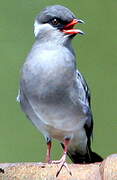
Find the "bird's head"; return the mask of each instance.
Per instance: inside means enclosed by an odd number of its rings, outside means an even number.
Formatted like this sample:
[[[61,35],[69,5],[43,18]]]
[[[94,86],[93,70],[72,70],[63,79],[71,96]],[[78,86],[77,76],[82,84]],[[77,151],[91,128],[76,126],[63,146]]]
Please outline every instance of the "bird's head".
[[[50,38],[54,38],[61,37],[61,38],[66,37],[74,37],[74,35],[79,34],[84,34],[83,31],[79,30],[80,29],[75,29],[73,28],[75,24],[81,23],[85,23],[81,20],[76,18],[74,14],[67,8],[63,6],[59,5],[53,5],[48,7],[43,10],[42,11],[36,18],[34,25],[34,31],[35,37],[40,38],[45,38],[46,40]]]

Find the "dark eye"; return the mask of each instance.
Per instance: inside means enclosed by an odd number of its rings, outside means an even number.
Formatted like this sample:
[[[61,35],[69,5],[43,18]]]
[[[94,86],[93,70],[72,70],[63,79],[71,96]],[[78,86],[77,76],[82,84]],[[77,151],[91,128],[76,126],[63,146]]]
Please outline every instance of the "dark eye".
[[[55,18],[51,20],[52,25],[59,25],[60,23],[61,22],[57,19]]]

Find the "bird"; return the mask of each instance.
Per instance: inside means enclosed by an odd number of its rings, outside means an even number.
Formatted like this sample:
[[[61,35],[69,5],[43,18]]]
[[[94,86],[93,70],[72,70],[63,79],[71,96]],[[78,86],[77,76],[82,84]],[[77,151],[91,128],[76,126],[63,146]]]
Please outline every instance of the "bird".
[[[73,163],[90,163],[99,162],[103,160],[101,156],[96,153],[92,151],[91,145],[93,133],[93,116],[91,108],[91,93],[86,81],[83,76],[80,72],[76,61],[76,57],[75,52],[72,46],[72,42],[73,38],[77,35],[82,35],[85,33],[79,29],[73,29],[76,24],[84,23],[84,21],[76,17],[74,13],[69,9],[61,5],[51,5],[43,9],[37,16],[34,23],[34,29],[35,41],[21,69],[19,94],[18,94],[17,99],[20,103],[22,111],[26,114],[27,118],[32,122],[43,135],[46,141],[47,145],[47,149],[46,160],[48,163],[59,164],[59,168],[56,174],[57,177],[63,168],[65,166],[71,176],[72,174],[66,162],[67,155],[69,156]],[[51,156],[52,140],[55,139],[59,141],[63,148],[63,154],[60,160],[51,160]]]

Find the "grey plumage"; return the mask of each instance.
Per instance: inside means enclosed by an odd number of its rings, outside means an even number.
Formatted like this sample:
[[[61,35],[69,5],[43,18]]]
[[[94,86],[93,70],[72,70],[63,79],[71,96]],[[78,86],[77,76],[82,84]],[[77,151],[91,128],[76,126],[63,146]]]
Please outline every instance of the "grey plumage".
[[[20,102],[22,109],[28,117],[33,123],[43,134],[46,140],[54,138],[60,141],[63,147],[63,140],[67,137],[71,139],[71,141],[68,147],[68,154],[72,161],[76,163],[80,162],[81,163],[86,162],[101,161],[101,157],[97,158],[98,154],[95,159],[90,146],[93,127],[93,121],[90,103],[90,94],[89,89],[86,82],[80,72],[76,68],[76,60],[74,51],[71,45],[71,41],[75,35],[68,34],[64,34],[61,30],[64,26],[76,18],[74,14],[68,9],[60,5],[56,5],[45,8],[36,18],[34,32],[36,37],[36,41],[33,46],[23,66],[21,73],[20,88],[20,92],[18,98]],[[52,19],[56,17],[59,19],[60,23],[56,25],[57,24],[52,24]]]
[[[67,8],[63,6],[59,5],[55,5],[53,6],[49,6],[42,10],[44,11],[40,12],[36,18],[38,22],[42,23],[46,23],[47,22],[51,19],[55,17],[56,17],[67,23],[67,22],[69,23],[74,17],[75,19],[75,15]]]

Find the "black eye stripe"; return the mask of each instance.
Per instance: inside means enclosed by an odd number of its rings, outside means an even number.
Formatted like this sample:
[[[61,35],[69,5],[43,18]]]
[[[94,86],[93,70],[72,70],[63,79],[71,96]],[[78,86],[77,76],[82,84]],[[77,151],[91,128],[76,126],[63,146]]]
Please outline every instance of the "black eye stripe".
[[[51,22],[53,25],[57,25],[61,23],[59,19],[55,18],[51,20]]]
[[[50,18],[49,23],[56,27],[64,26],[69,23],[60,19],[60,18],[55,17],[51,19]]]
[[[59,29],[64,29],[62,28],[70,22],[66,21],[65,21],[60,18],[56,17],[57,16],[53,17],[47,16],[42,23],[48,23],[55,27]]]

